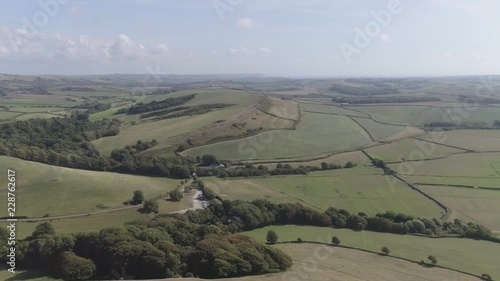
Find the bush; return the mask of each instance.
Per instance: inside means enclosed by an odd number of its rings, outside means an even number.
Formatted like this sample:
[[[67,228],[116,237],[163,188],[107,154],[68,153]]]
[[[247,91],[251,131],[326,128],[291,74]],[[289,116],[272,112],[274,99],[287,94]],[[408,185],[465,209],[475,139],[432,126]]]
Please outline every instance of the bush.
[[[91,260],[76,256],[75,253],[67,251],[62,253],[58,261],[57,267],[59,276],[65,280],[75,281],[82,280],[90,280],[94,273],[96,269],[95,265]]]
[[[141,204],[145,199],[142,191],[138,190],[135,190],[133,195],[132,202],[134,204]]]
[[[150,213],[155,212],[153,213],[158,213],[159,210],[159,206],[157,202],[153,200],[148,200],[144,202],[143,207],[143,211],[146,213]]]
[[[272,230],[269,230],[266,236],[266,240],[269,244],[273,244],[277,243],[279,238],[276,232]]]
[[[390,249],[388,247],[384,246],[381,248],[381,250],[385,255],[389,255],[390,253]]]
[[[183,196],[183,195],[180,191],[176,190],[172,190],[174,191],[170,191],[169,195],[171,200],[175,202],[178,202],[182,200]]]
[[[340,245],[340,241],[338,237],[334,236],[332,239],[332,244],[334,244],[336,246]]]
[[[302,243],[303,242],[302,238],[298,237],[300,238],[297,238],[297,243]]]
[[[430,255],[429,254],[428,258],[431,262],[433,265],[437,264],[438,261],[437,260],[434,256]]]
[[[481,276],[481,280],[487,281],[491,281],[493,280],[489,274],[483,273]]]

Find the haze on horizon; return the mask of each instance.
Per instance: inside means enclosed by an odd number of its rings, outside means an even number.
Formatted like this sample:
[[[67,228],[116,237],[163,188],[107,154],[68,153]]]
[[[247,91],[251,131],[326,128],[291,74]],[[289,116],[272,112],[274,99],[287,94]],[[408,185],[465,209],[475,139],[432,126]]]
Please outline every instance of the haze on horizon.
[[[420,76],[479,75],[500,73],[500,36],[494,33],[500,29],[500,18],[496,15],[500,8],[500,2],[492,0],[467,1],[463,0],[382,0],[338,1],[316,0],[181,0],[171,1],[149,0],[125,0],[95,1],[71,0],[41,0],[37,1],[10,1],[0,9],[0,73],[27,74],[64,74],[147,73],[152,71],[181,74],[257,73],[280,76]]]

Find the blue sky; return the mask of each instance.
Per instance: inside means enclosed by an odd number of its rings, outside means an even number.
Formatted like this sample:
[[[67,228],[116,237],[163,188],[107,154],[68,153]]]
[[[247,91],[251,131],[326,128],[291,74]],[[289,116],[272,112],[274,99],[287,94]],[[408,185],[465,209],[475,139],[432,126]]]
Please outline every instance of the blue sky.
[[[34,0],[30,1],[8,1],[0,11],[0,72],[26,74],[94,74],[117,73],[147,73],[147,68],[159,70],[163,73],[193,74],[214,73],[257,73],[284,76],[414,76],[500,74],[500,18],[497,14],[500,9],[500,2],[493,0],[341,0],[102,0]]]

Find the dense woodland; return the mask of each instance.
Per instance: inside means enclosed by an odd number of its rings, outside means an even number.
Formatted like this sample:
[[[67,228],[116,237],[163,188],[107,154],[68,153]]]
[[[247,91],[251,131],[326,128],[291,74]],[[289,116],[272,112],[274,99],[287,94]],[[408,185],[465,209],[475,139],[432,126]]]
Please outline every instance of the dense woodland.
[[[50,223],[43,223],[37,226],[32,235],[19,243],[16,248],[17,263],[21,268],[37,269],[66,280],[114,279],[112,272],[124,268],[127,275],[133,276],[137,279],[153,278],[182,277],[220,278],[245,276],[284,271],[292,265],[291,258],[279,250],[271,248],[242,235],[230,234],[218,226],[193,223],[186,216],[176,215],[160,215],[148,222],[140,221],[127,223],[124,227],[105,228],[98,232],[67,234],[56,234]],[[8,232],[2,228],[0,235],[2,260],[6,262]]]
[[[175,178],[188,178],[194,170],[193,165],[187,162],[186,158],[178,157],[165,158],[154,156],[139,156],[134,153],[156,145],[156,141],[138,143],[134,146],[115,150],[109,155],[102,155],[90,141],[104,137],[118,135],[120,122],[116,120],[105,119],[100,121],[92,122],[88,120],[88,114],[79,112],[73,112],[70,118],[33,119],[22,121],[17,121],[0,124],[0,155],[4,155],[47,164],[81,169],[101,171],[110,171],[123,173],[170,177]]]
[[[136,114],[140,114],[152,111],[161,110],[174,107],[179,106],[195,98],[196,94],[192,94],[192,95],[170,98],[160,101],[154,101],[147,103],[138,103],[127,108],[121,109],[116,112],[116,114],[121,114],[125,113],[131,115]]]

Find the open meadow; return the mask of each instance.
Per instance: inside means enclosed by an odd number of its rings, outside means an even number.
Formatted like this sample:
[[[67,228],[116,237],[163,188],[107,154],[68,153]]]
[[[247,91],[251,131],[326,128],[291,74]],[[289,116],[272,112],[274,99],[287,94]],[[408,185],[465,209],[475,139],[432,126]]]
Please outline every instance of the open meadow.
[[[128,175],[114,173],[86,171],[59,167],[21,160],[15,158],[0,156],[0,169],[4,171],[10,168],[16,172],[17,180],[16,196],[18,196],[16,213],[18,216],[39,217],[46,215],[52,216],[83,213],[105,210],[111,208],[124,207],[123,203],[131,199],[135,190],[142,190],[146,199],[156,198],[161,195],[165,195],[179,185],[180,181],[171,179]],[[7,190],[3,188],[0,192],[0,200],[6,203]],[[7,185],[7,178],[1,177],[0,183],[3,187]],[[1,210],[0,214],[5,215],[7,208]]]
[[[498,254],[500,250],[500,244],[496,243],[469,239],[449,238],[441,238],[437,239],[408,235],[401,235],[363,231],[357,231],[319,227],[299,226],[286,225],[284,226],[272,226],[242,233],[260,241],[265,241],[267,231],[272,229],[279,235],[279,241],[296,241],[298,237],[305,241],[322,242],[330,243],[332,236],[337,236],[340,240],[342,245],[375,252],[380,253],[381,247],[386,246],[391,250],[390,255],[407,259],[417,262],[427,259],[430,254],[436,257],[439,265],[450,268],[478,275],[485,273],[490,274],[495,280],[500,277],[500,257]]]
[[[231,160],[272,159],[277,159],[301,157],[318,155],[326,153],[340,151],[362,146],[371,142],[369,135],[358,125],[353,121],[347,117],[303,112],[302,121],[295,130],[278,130],[262,133],[258,135],[243,139],[223,142],[190,149],[182,153],[185,156],[200,156],[206,154],[215,154],[218,158]]]
[[[306,176],[297,175],[291,176],[275,176],[263,178],[254,178],[224,179],[211,178],[203,181],[223,198],[231,200],[237,199],[248,200],[263,198],[275,203],[296,202],[321,210],[325,210],[330,207],[343,208],[353,213],[364,212],[371,215],[381,212],[389,211],[402,212],[410,215],[426,217],[441,217],[441,209],[434,203],[412,189],[402,182],[396,181],[380,174],[382,170],[365,167],[355,167],[357,168],[328,171],[313,172]]]
[[[493,231],[497,232],[500,231],[500,189],[496,190],[490,190],[466,188],[461,187],[439,186],[434,186],[419,185],[418,188],[444,204],[452,210],[449,220],[457,218],[465,221],[478,223],[487,227]]]

